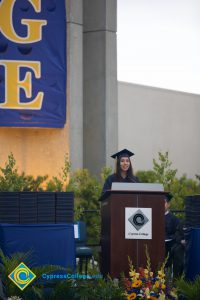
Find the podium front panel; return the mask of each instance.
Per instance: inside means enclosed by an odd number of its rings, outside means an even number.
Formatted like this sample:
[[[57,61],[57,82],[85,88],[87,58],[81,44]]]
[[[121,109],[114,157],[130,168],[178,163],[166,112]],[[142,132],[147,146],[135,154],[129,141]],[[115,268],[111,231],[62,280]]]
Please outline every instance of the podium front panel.
[[[101,270],[104,275],[109,274],[113,277],[119,277],[123,271],[127,276],[129,271],[128,258],[129,256],[135,268],[146,267],[146,246],[150,255],[152,270],[155,271],[164,260],[164,251],[165,247],[164,240],[165,233],[164,228],[164,192],[125,192],[121,191],[119,192],[115,191],[110,193],[106,199],[102,201],[102,207],[101,211],[102,223],[101,241],[102,249],[102,261]],[[125,207],[142,208],[151,208],[152,212],[152,239],[125,239]]]

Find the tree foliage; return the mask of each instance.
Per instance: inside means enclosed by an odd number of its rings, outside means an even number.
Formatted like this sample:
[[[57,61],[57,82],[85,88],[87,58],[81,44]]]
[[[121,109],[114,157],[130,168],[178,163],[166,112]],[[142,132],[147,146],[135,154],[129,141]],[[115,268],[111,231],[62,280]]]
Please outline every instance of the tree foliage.
[[[47,175],[43,176],[37,176],[35,179],[33,176],[29,175],[25,175],[23,171],[20,175],[18,169],[16,166],[16,161],[14,157],[13,153],[10,153],[4,167],[0,167],[0,172],[1,170],[2,175],[0,175],[0,191],[14,192],[19,191],[37,191],[42,190],[42,184],[44,183],[48,176]]]
[[[159,152],[158,155],[158,160],[153,159],[153,170],[143,171],[138,171],[136,175],[139,177],[141,182],[158,183],[162,183],[165,191],[172,193],[173,197],[171,208],[178,210],[184,210],[184,200],[186,196],[191,195],[200,194],[200,176],[196,174],[196,180],[187,178],[186,174],[182,175],[180,178],[176,177],[177,169],[172,168],[172,163],[169,158],[169,153],[167,152],[163,153]]]

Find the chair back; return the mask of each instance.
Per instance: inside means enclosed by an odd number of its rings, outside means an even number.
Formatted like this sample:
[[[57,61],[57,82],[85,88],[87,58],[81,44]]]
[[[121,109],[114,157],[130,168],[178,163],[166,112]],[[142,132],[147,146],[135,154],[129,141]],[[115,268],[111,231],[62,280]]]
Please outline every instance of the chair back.
[[[75,242],[77,246],[86,245],[87,239],[86,224],[84,221],[78,221],[74,223],[77,227],[78,235],[79,236],[75,237]]]

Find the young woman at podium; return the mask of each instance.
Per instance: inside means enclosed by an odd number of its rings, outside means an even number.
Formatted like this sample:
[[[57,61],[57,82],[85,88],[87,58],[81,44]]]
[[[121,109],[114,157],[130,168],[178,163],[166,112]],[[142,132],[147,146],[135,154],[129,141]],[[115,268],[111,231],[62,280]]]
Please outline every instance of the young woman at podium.
[[[131,162],[130,157],[134,155],[134,153],[126,149],[124,149],[116,153],[111,156],[112,158],[116,159],[116,168],[115,173],[108,176],[106,180],[105,181],[102,192],[102,196],[107,190],[111,190],[112,183],[115,182],[131,182],[136,183],[140,182],[138,178],[139,177],[134,176],[133,174],[133,170]]]

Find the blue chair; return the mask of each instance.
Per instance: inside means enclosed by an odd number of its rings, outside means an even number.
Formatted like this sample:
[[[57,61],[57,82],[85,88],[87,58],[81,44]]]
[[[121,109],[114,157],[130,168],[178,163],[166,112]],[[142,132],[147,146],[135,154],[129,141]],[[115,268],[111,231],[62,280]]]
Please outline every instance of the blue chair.
[[[78,229],[78,237],[75,238],[76,252],[76,258],[79,258],[79,272],[82,273],[83,264],[85,261],[85,274],[87,275],[88,264],[88,260],[91,258],[93,258],[93,252],[91,248],[87,246],[87,240],[86,223],[83,221],[74,222],[76,223],[74,224],[77,225]]]

